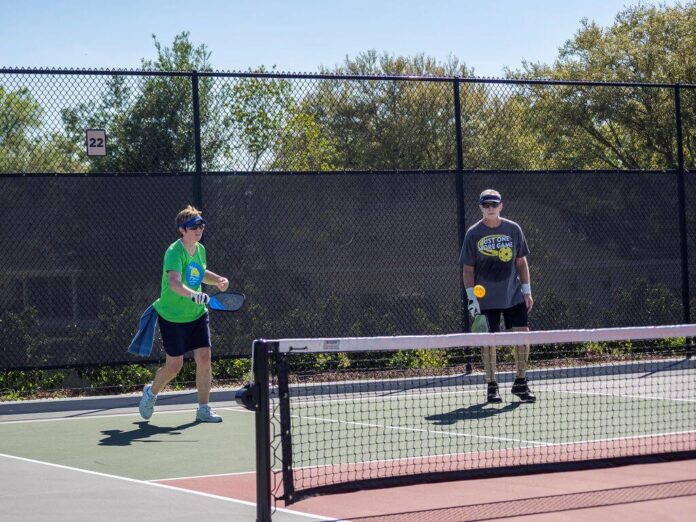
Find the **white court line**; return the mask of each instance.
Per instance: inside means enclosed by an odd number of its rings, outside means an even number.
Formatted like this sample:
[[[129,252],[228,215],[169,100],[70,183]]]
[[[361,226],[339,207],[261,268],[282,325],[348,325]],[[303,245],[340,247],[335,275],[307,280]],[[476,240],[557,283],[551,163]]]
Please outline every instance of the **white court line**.
[[[255,471],[249,471],[245,472],[240,472],[226,473],[203,475],[176,477],[169,478],[155,479],[148,481],[155,483],[163,481],[169,481],[184,480],[204,478],[217,477],[234,476],[251,474],[255,474]]]
[[[154,482],[124,477],[57,464],[0,453],[0,457],[3,457],[16,460],[72,471],[138,484],[144,484],[154,487],[187,493],[208,498],[216,499],[238,504],[255,507],[257,503],[196,491]],[[277,511],[313,518],[319,520],[324,520],[331,519],[334,517],[322,517],[317,515],[280,508],[276,508]]]
[[[97,414],[91,414],[83,413],[78,416],[58,417],[39,419],[15,420],[4,421],[0,419],[0,427],[5,424],[15,424],[48,422],[67,421],[91,419],[114,418],[120,417],[135,416],[145,422],[137,412],[126,412],[128,413],[108,414],[103,415]],[[195,408],[186,408],[188,409],[164,410],[157,410],[156,413],[158,416],[163,414],[178,413],[192,412]],[[221,410],[246,413],[255,413],[240,407],[214,407],[215,410]]]
[[[529,447],[544,446],[550,444],[546,442],[531,441],[520,439],[501,437],[497,437],[458,432],[404,427],[379,424],[367,423],[323,418],[319,417],[290,415],[292,417],[317,421],[327,423],[335,423],[369,427],[380,428],[391,430],[416,432],[446,435],[454,437],[461,437],[511,442],[516,442],[529,445]]]
[[[696,403],[696,399],[677,398],[673,398],[650,396],[609,393],[600,392],[580,391],[556,390],[546,390],[555,393],[560,393],[595,396],[604,396],[625,398],[647,400],[653,400],[675,402],[692,402]]]

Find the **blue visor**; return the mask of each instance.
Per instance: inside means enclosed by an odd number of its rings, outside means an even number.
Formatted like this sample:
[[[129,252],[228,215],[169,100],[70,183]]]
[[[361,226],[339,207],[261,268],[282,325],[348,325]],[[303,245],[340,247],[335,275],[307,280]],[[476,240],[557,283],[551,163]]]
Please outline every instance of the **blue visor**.
[[[188,228],[202,222],[205,225],[207,225],[207,221],[200,216],[198,215],[186,222],[178,226],[181,228]]]
[[[489,194],[480,197],[479,202],[480,205],[490,202],[500,203],[501,201],[501,197],[497,195],[493,194]]]

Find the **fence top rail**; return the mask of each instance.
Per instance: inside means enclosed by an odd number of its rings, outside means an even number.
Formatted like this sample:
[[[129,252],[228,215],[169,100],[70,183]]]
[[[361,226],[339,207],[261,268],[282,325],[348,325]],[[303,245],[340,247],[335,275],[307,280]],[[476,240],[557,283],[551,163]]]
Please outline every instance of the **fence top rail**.
[[[374,176],[381,175],[396,176],[425,174],[430,175],[444,175],[461,174],[465,175],[498,174],[551,175],[583,174],[588,175],[610,174],[633,175],[677,175],[680,171],[676,169],[585,169],[528,169],[475,169],[465,168],[461,170],[451,169],[422,169],[410,170],[400,169],[390,170],[370,169],[309,171],[297,170],[260,171],[230,170],[204,170],[200,173],[193,171],[128,171],[118,172],[112,171],[90,172],[57,172],[53,171],[39,172],[0,172],[0,178],[98,178],[157,177],[191,177],[208,176],[231,177],[235,176],[244,177],[303,176],[320,176],[357,175]],[[688,168],[685,173],[691,174]]]
[[[249,72],[200,71],[157,71],[122,69],[16,68],[0,68],[0,74],[19,74],[105,76],[121,75],[130,76],[156,76],[191,77],[195,75],[202,77],[235,78],[288,79],[337,80],[373,80],[439,82],[449,82],[491,84],[552,85],[579,86],[647,87],[654,88],[696,88],[696,84],[686,83],[617,82],[613,81],[567,80],[516,78],[464,77],[454,76],[384,75],[359,75],[315,73]]]

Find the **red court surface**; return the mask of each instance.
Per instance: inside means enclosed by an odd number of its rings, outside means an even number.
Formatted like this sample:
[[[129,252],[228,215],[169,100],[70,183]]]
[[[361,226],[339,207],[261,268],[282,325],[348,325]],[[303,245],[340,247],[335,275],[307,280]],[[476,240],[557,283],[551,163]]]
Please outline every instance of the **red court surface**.
[[[289,506],[293,511],[320,514],[330,520],[348,520],[365,522],[390,521],[475,521],[479,520],[550,521],[664,521],[696,521],[696,460],[631,465],[601,469],[433,483],[320,496],[304,499]],[[159,483],[255,502],[255,474],[244,474],[159,481]]]

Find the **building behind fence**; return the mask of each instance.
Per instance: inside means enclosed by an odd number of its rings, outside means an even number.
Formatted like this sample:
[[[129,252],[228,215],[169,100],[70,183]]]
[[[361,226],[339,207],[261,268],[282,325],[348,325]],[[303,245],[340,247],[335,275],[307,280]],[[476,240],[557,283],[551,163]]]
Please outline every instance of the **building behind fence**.
[[[484,188],[496,188],[504,195],[506,216],[520,223],[527,235],[536,308],[531,317],[532,329],[689,323],[696,308],[696,106],[696,86],[540,81],[183,72],[20,70],[0,69],[0,198],[4,211],[0,309],[0,369],[53,368],[136,362],[125,352],[141,312],[159,295],[163,251],[177,237],[173,216],[188,203],[201,207],[210,223],[204,237],[210,269],[229,276],[232,288],[246,293],[249,301],[239,314],[212,317],[214,353],[221,357],[249,356],[252,338],[446,333],[465,330],[467,321],[458,255],[465,230],[480,218],[476,197]],[[85,129],[105,129],[107,156],[86,155]],[[163,357],[160,346],[151,360]]]

